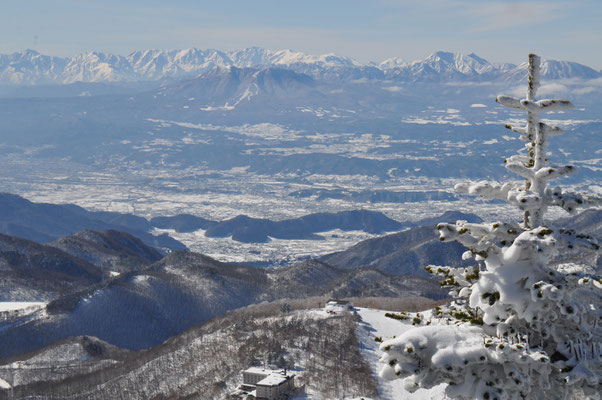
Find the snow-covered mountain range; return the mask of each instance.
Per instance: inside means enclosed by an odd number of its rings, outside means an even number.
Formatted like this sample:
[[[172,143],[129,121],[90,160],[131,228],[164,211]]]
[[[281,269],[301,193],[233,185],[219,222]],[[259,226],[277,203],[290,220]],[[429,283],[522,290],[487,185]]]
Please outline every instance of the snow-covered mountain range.
[[[0,56],[0,84],[16,85],[65,84],[80,82],[129,82],[192,77],[214,69],[234,67],[243,68],[279,67],[310,75],[316,78],[341,79],[389,79],[406,82],[440,80],[522,80],[526,72],[526,64],[515,65],[506,63],[494,64],[474,54],[467,55],[440,51],[429,55],[425,59],[411,62],[395,57],[379,63],[362,64],[352,59],[331,54],[315,56],[289,50],[270,50],[254,47],[241,50],[225,52],[213,49],[157,50],[140,50],[125,56],[91,52],[65,58],[44,55],[32,50]],[[602,73],[584,65],[573,62],[548,60],[543,62],[542,73],[544,79],[567,79],[571,78],[592,79],[601,77]]]

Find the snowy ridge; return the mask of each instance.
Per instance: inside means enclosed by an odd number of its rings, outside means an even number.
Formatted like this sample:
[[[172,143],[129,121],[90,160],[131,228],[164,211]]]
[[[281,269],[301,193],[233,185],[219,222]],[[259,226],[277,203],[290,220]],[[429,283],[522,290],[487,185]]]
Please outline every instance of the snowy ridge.
[[[589,67],[575,62],[550,60],[542,60],[540,68],[540,76],[542,79],[549,80],[566,79],[572,77],[577,77],[585,79],[592,79],[599,78],[602,74],[599,72]],[[528,63],[524,62],[514,68],[510,69],[504,78],[511,81],[525,80],[528,74]]]
[[[400,58],[396,57],[392,57],[392,58],[387,59],[377,65],[379,69],[385,70],[399,68],[403,68],[408,66],[409,64],[404,60]]]
[[[413,62],[406,66],[401,65],[392,69],[390,72],[393,76],[399,76],[412,81],[416,80],[437,78],[454,79],[470,77],[485,77],[492,78],[495,74],[500,72],[494,65],[472,53],[468,55],[440,51],[431,54],[423,60]]]
[[[291,50],[280,50],[276,51],[268,50],[256,47],[253,47],[228,53],[233,65],[240,67],[277,66],[290,66],[296,64],[313,64],[325,67],[350,67],[361,66],[361,64],[351,58],[338,56],[334,54],[326,54],[317,56],[311,55],[307,55],[301,52],[295,52]]]
[[[271,50],[253,47],[245,49],[227,52],[211,49],[158,50],[154,49],[136,51],[126,56],[90,52],[66,58],[43,55],[31,49],[8,55],[0,55],[0,84],[19,85],[54,84],[67,84],[77,82],[126,82],[181,78],[195,76],[214,69],[231,67],[250,68],[279,67],[328,79],[394,79],[407,82],[430,80],[518,80],[524,78],[527,65],[493,64],[473,53],[467,55],[440,51],[431,54],[424,59],[408,63],[396,56],[379,63],[362,64],[353,59],[332,54],[310,55],[290,50]],[[601,76],[601,72],[574,62],[549,60],[542,64],[542,79],[567,79],[571,78],[594,79]]]
[[[55,81],[59,82],[58,77],[64,70],[67,63],[67,59],[43,55],[33,50],[25,50],[25,51],[8,55],[0,55],[0,82],[8,84],[30,84],[51,82]]]

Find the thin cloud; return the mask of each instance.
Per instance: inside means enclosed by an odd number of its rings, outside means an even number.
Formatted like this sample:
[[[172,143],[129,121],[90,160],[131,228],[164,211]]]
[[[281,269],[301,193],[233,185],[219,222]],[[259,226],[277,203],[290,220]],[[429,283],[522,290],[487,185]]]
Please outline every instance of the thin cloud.
[[[598,91],[599,89],[589,86],[587,87],[580,88],[573,90],[573,92],[574,94],[579,95],[583,95],[593,93]]]
[[[541,96],[557,95],[561,94],[565,94],[569,92],[569,91],[568,87],[562,84],[558,83],[549,83],[541,86],[539,90],[538,89],[538,94]]]
[[[478,25],[468,29],[467,33],[479,33],[503,30],[524,26],[533,25],[558,19],[562,17],[560,11],[567,6],[565,3],[536,2],[505,2],[473,4],[464,3],[465,10],[465,14],[474,18],[480,22]]]

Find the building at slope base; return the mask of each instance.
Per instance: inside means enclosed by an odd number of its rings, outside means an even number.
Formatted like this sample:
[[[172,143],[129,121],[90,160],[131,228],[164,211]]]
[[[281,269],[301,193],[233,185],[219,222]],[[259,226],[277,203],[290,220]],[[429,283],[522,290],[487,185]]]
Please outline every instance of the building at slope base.
[[[275,400],[284,399],[295,390],[294,381],[295,374],[282,370],[273,370],[257,367],[251,367],[243,372],[243,383],[232,395],[239,398],[265,400]]]
[[[351,311],[353,308],[353,304],[348,301],[336,299],[330,299],[325,304],[324,310],[328,313],[337,314],[348,311]]]

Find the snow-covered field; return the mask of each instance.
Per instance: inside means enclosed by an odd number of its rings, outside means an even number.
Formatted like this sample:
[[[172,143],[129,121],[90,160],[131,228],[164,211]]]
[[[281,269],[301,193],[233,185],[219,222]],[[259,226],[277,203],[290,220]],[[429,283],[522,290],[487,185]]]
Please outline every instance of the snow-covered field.
[[[379,236],[361,231],[343,231],[339,229],[317,234],[325,240],[309,240],[296,239],[292,240],[271,238],[268,243],[246,243],[235,241],[229,237],[223,238],[204,237],[204,230],[188,233],[179,233],[172,229],[155,229],[154,234],[167,233],[172,237],[186,245],[190,250],[201,253],[223,262],[268,262],[272,265],[282,265],[305,258],[311,258],[346,249],[361,241]]]
[[[411,322],[400,321],[385,317],[387,311],[374,309],[362,308],[357,308],[357,312],[361,317],[363,321],[358,329],[358,337],[360,341],[362,353],[364,357],[373,368],[374,375],[378,378],[381,394],[381,399],[386,400],[435,400],[444,399],[444,386],[440,385],[430,390],[420,389],[413,393],[408,392],[404,390],[402,380],[386,381],[379,377],[378,373],[382,365],[378,362],[382,354],[379,349],[380,343],[375,341],[375,337],[380,337],[384,340],[390,339],[403,333],[412,328]],[[430,309],[429,311],[419,313],[427,319],[430,314]]]
[[[469,207],[458,201],[427,201],[399,203],[349,201],[342,199],[327,199],[317,200],[315,196],[304,198],[288,196],[289,192],[309,188],[342,188],[346,190],[362,190],[370,186],[370,182],[365,182],[357,177],[338,175],[311,176],[312,185],[301,185],[293,183],[284,177],[272,177],[242,172],[233,173],[229,179],[204,179],[198,175],[208,190],[191,187],[186,190],[186,181],[179,182],[179,186],[187,191],[175,191],[160,185],[140,186],[136,184],[125,185],[114,177],[89,176],[84,184],[71,184],[46,178],[40,181],[28,183],[26,188],[17,184],[11,191],[32,201],[59,204],[68,202],[95,211],[109,211],[129,213],[148,218],[187,213],[214,220],[226,220],[240,215],[275,220],[294,218],[318,212],[338,212],[362,209],[380,212],[397,221],[413,221],[442,214],[450,209],[479,214],[482,218],[494,220],[507,218],[507,212],[513,212],[504,205],[476,202]],[[191,250],[203,253],[225,262],[265,262],[286,265],[305,258],[345,250],[358,242],[376,236],[363,232],[329,231],[320,234],[325,240],[283,240],[273,239],[263,244],[247,244],[234,241],[229,238],[207,238],[202,231],[190,233],[177,233],[172,230],[165,230],[168,234],[188,246]],[[373,190],[407,191],[438,190],[448,190],[458,181],[445,179],[407,178],[392,182],[375,184]],[[175,182],[179,176],[171,176]]]
[[[127,120],[128,129],[121,135],[102,143],[93,141],[71,150],[72,143],[53,143],[32,147],[29,142],[7,152],[0,160],[0,168],[9,172],[0,177],[0,184],[5,191],[21,195],[34,202],[72,203],[91,210],[130,213],[148,218],[186,213],[213,220],[226,220],[240,215],[275,220],[294,218],[317,212],[336,212],[361,209],[379,211],[398,221],[413,221],[453,210],[476,213],[485,220],[521,219],[520,213],[502,204],[474,201],[468,202],[447,200],[395,202],[395,194],[402,192],[451,192],[453,187],[482,166],[504,173],[502,158],[522,147],[518,137],[506,131],[503,125],[523,117],[521,112],[505,110],[479,90],[470,93],[477,96],[466,104],[466,94],[446,92],[447,99],[438,103],[429,102],[395,115],[395,124],[390,124],[388,113],[376,119],[363,120],[360,116],[371,115],[369,110],[303,105],[285,119],[273,122],[248,122],[242,117],[231,122],[181,115],[171,118],[149,115],[140,120]],[[285,264],[310,256],[342,250],[370,236],[353,233],[324,233],[324,241],[273,240],[262,246],[245,245],[227,239],[213,240],[200,233],[184,234],[169,233],[193,250],[203,252],[223,261],[272,263],[279,259]],[[583,148],[568,139],[557,149],[552,149],[554,157],[562,156],[589,174],[588,181],[578,181],[575,189],[601,192],[598,175],[602,163],[596,141]],[[588,124],[599,124],[599,116],[585,108],[579,108],[555,122],[575,131],[596,132]],[[360,119],[343,127],[321,119],[334,117],[344,122],[350,115]],[[389,198],[350,196],[368,192],[394,194]],[[490,178],[486,168],[479,179]],[[392,86],[384,91],[395,92],[401,88]],[[82,154],[77,160],[64,154]],[[439,102],[441,88],[436,89],[436,97]],[[97,126],[97,120],[92,120],[89,127]],[[549,217],[566,216],[561,213]]]
[[[68,202],[95,211],[111,211],[135,214],[147,218],[187,213],[214,220],[226,220],[242,214],[256,218],[268,218],[272,220],[295,218],[318,212],[336,212],[362,209],[381,212],[398,221],[414,221],[443,214],[447,209],[476,214],[487,221],[521,219],[520,213],[503,204],[493,204],[475,199],[470,203],[459,201],[426,201],[399,203],[350,201],[341,199],[323,199],[290,197],[288,192],[309,187],[320,188],[343,188],[347,190],[363,190],[371,184],[358,179],[347,181],[348,176],[336,175],[312,176],[312,185],[299,185],[282,178],[264,176],[240,172],[225,180],[205,180],[204,184],[208,186],[208,192],[191,188],[185,193],[158,186],[128,186],[110,176],[103,180],[93,177],[85,184],[68,184],[47,180],[31,183],[14,191],[32,201],[58,204]],[[190,233],[178,233],[172,230],[164,231],[193,250],[225,262],[264,262],[281,265],[286,265],[305,258],[345,250],[358,242],[376,236],[363,232],[329,231],[320,234],[325,240],[282,240],[274,239],[262,244],[248,244],[234,241],[229,238],[207,238],[202,231]],[[376,185],[374,190],[406,191],[448,190],[462,180],[450,179],[409,178]],[[552,209],[557,214],[549,216],[556,218],[566,216],[562,210]]]

